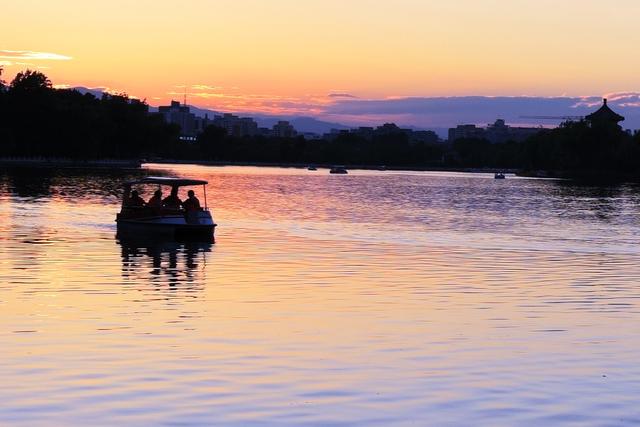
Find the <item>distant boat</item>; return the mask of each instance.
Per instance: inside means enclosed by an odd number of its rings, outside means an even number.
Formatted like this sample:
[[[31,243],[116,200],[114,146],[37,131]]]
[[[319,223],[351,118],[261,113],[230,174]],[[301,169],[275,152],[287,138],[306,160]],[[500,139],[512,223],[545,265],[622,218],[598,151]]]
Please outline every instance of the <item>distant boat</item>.
[[[504,173],[499,172],[494,174],[494,179],[506,179],[506,177]]]
[[[333,166],[330,170],[330,174],[348,174],[346,167],[342,166]]]
[[[307,168],[307,170],[312,171],[317,171],[317,168],[315,166],[311,165],[310,164]]]

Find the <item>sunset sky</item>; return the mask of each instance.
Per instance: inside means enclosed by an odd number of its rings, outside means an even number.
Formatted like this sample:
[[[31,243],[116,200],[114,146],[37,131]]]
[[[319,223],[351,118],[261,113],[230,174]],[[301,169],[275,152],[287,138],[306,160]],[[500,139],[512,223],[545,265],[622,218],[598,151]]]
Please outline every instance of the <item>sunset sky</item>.
[[[147,99],[151,105],[163,104],[172,98],[181,99],[186,84],[190,104],[223,111],[302,114],[334,119],[326,107],[354,100],[385,100],[409,97],[490,96],[600,96],[613,93],[631,93],[630,102],[637,102],[640,34],[637,29],[640,4],[637,0],[613,0],[608,2],[589,0],[396,0],[388,3],[369,0],[247,0],[225,1],[203,0],[112,0],[107,2],[87,0],[24,1],[3,3],[0,31],[0,63],[5,67],[5,80],[24,68],[40,68],[58,85],[102,87]]]

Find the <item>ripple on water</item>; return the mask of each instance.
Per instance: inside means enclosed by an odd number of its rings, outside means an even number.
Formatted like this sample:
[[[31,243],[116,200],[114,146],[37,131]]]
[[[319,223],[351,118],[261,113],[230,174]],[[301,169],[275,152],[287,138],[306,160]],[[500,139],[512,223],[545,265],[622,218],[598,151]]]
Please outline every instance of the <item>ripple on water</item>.
[[[640,423],[636,402],[640,377],[637,326],[640,315],[636,278],[640,276],[639,194],[637,186],[598,187],[543,180],[508,179],[497,184],[492,176],[444,173],[390,173],[357,171],[344,178],[293,170],[228,167],[158,166],[153,173],[191,176],[211,181],[209,199],[219,226],[216,246],[167,242],[128,242],[114,238],[119,186],[131,175],[54,171],[41,178],[5,172],[0,177],[0,380],[0,421],[4,425],[351,425],[632,425]],[[140,188],[146,198],[151,188]]]

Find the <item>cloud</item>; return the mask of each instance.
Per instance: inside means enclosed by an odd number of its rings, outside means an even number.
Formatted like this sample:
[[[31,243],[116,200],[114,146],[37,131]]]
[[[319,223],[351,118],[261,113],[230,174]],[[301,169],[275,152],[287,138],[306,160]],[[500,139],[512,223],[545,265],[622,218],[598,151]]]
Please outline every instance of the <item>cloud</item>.
[[[246,114],[255,113],[277,115],[298,115],[321,114],[325,105],[331,102],[325,96],[307,95],[296,97],[289,97],[267,94],[240,94],[230,87],[229,91],[217,90],[212,86],[204,85],[193,85],[193,87],[200,86],[207,86],[209,90],[190,91],[186,92],[187,97],[198,106],[215,110]],[[166,91],[167,95],[181,99],[186,94],[178,90]]]
[[[205,85],[207,84],[195,84],[197,85],[192,85],[191,88],[195,90],[206,91],[213,91],[222,90],[223,88],[224,87]]]
[[[606,98],[610,101],[615,101],[613,102],[632,99],[640,99],[640,92],[615,92],[613,93],[609,93],[604,95],[604,98]]]
[[[25,60],[71,60],[72,57],[55,53],[45,52],[27,51],[19,50],[21,51],[11,50],[0,50],[0,59],[4,59],[16,61]]]
[[[334,93],[329,93],[326,97],[339,99],[343,98],[352,99],[357,99],[358,97],[354,95],[352,95],[348,93],[340,92],[338,92]]]

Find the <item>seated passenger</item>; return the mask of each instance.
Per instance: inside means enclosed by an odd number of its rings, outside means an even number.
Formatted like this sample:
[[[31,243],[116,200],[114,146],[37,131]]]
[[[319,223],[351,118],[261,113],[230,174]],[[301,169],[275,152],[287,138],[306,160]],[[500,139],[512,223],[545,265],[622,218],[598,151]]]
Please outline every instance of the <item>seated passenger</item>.
[[[136,190],[132,190],[134,191],[131,191],[130,196],[126,201],[126,205],[129,207],[144,207],[145,205],[145,201],[141,198]]]
[[[162,206],[169,209],[178,209],[182,206],[182,202],[178,196],[178,187],[172,187],[172,189],[170,195],[162,201]]]
[[[188,193],[188,199],[183,202],[182,204],[184,208],[187,212],[191,212],[198,211],[201,209],[200,203],[193,190],[189,190]]]
[[[163,204],[162,198],[162,194],[161,190],[156,190],[153,195],[149,200],[147,203],[147,206],[153,208],[161,208]]]

